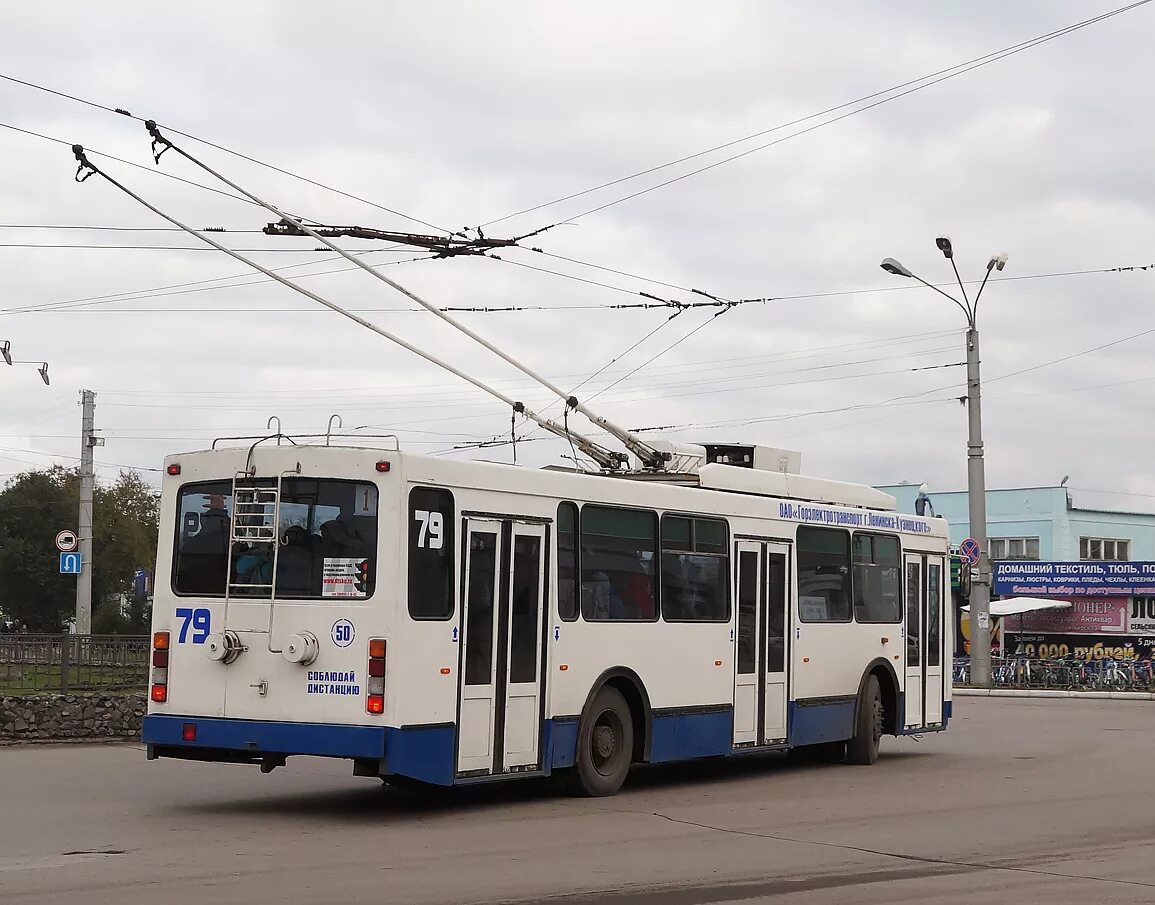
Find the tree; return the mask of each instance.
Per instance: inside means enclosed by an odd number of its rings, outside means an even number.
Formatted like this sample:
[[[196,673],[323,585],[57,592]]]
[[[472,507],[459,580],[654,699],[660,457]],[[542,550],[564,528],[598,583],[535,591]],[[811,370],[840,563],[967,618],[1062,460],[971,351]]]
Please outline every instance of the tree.
[[[76,577],[60,574],[54,536],[59,530],[76,527],[80,477],[75,469],[54,468],[20,474],[0,492],[0,609],[18,624],[25,624],[32,631],[59,632],[75,610]],[[131,592],[136,568],[152,568],[155,562],[159,497],[135,472],[122,472],[112,485],[98,484],[94,490],[93,571],[93,609],[114,595]],[[147,631],[147,614],[138,602],[127,619],[127,631]]]

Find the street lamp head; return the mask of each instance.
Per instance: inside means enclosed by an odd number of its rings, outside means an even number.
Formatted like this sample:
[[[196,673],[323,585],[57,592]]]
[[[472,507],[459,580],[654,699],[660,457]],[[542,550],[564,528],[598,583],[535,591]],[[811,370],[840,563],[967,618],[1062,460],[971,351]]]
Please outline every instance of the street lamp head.
[[[12,365],[13,361],[10,350],[10,341],[4,341],[2,345],[0,345],[0,353],[7,365]]]
[[[43,362],[38,369],[38,370],[43,381],[46,386],[50,385],[48,370],[48,362]]]
[[[936,237],[936,245],[943,254],[946,259],[953,259],[953,248],[950,238],[945,236]]]
[[[881,268],[891,274],[911,278],[915,275],[895,259],[887,256],[880,264]]]
[[[989,261],[987,267],[989,273],[992,269],[996,269],[1001,272],[1004,268],[1008,260],[1008,254],[1004,252],[997,255],[992,256]]]

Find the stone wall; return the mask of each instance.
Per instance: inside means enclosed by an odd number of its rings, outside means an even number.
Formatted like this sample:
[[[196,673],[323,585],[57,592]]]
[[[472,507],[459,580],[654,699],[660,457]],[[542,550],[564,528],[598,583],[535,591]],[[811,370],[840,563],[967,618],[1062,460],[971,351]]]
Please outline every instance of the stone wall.
[[[0,741],[55,740],[106,738],[139,738],[142,719],[146,710],[146,700],[143,694],[41,694],[22,696],[0,696]]]

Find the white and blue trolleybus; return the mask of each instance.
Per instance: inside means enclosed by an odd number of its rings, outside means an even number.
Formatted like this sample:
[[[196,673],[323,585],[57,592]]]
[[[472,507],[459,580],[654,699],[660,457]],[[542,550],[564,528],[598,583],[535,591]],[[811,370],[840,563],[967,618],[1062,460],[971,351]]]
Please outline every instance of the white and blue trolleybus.
[[[279,444],[268,440],[174,456],[166,460],[153,617],[153,670],[143,736],[149,757],[259,764],[266,773],[296,754],[350,759],[355,774],[449,786],[565,772],[574,788],[594,796],[617,792],[632,765],[790,749],[861,765],[877,760],[880,738],[944,730],[951,716],[948,539],[944,521],[896,512],[895,499],[872,488],[800,475],[798,454],[752,446],[677,445],[674,467],[605,473],[448,460],[377,448]]]

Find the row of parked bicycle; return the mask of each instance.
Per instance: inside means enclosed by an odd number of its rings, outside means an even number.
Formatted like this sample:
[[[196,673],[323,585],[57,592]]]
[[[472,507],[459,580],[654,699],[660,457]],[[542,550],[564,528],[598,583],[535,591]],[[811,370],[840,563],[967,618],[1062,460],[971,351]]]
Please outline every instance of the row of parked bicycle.
[[[1136,691],[1155,692],[1155,660],[1122,660],[1108,659],[1087,661],[1071,659],[1039,660],[1024,658],[996,659],[992,664],[992,681],[998,687],[1087,690]],[[955,685],[968,685],[970,680],[970,664],[967,658],[955,658],[952,678]]]

